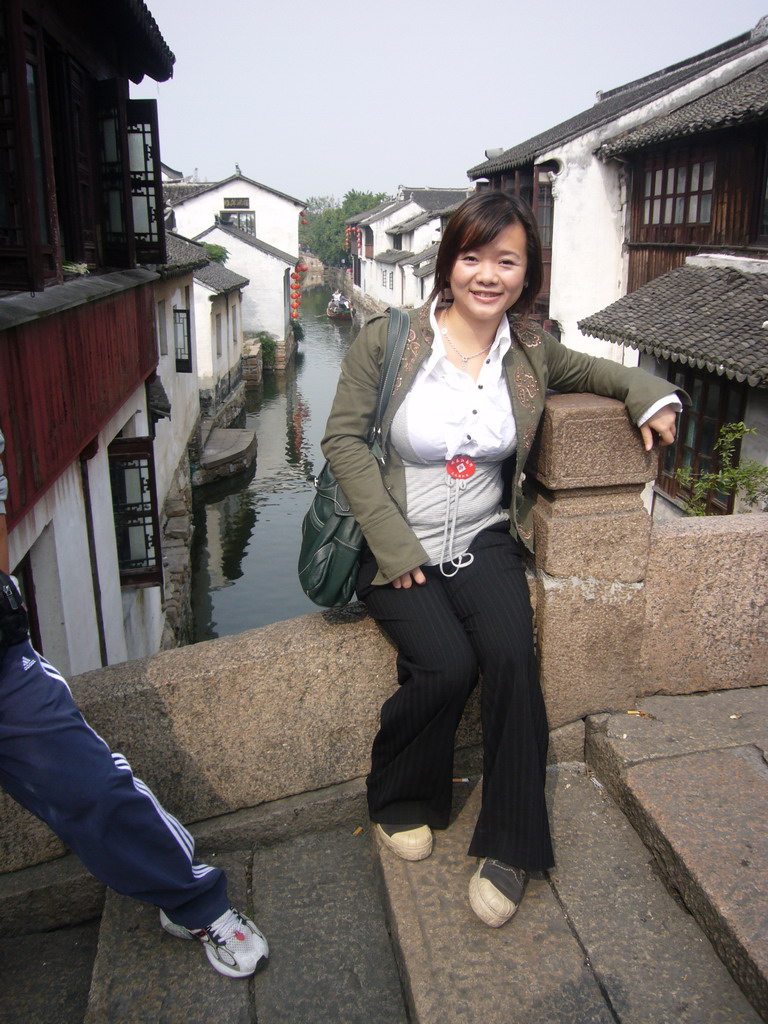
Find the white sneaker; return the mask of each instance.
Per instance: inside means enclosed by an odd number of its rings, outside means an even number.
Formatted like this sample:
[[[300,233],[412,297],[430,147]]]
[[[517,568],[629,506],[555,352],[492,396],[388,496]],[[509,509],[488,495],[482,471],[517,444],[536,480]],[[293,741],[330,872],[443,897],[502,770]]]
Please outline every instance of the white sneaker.
[[[376,830],[383,844],[403,859],[410,861],[417,861],[428,858],[432,851],[433,839],[431,829],[426,825],[410,828],[404,828],[399,831],[389,831],[400,826],[393,826],[377,824]]]
[[[477,916],[490,927],[499,927],[505,924],[516,912],[522,900],[527,883],[527,872],[494,859],[483,858],[469,883],[469,893],[470,905]]]
[[[267,941],[254,922],[231,907],[211,924],[201,929],[188,929],[171,921],[164,912],[160,911],[161,926],[173,936],[185,939],[197,939],[204,944],[206,954],[214,969],[225,976],[237,978],[250,976],[267,960],[269,953]]]

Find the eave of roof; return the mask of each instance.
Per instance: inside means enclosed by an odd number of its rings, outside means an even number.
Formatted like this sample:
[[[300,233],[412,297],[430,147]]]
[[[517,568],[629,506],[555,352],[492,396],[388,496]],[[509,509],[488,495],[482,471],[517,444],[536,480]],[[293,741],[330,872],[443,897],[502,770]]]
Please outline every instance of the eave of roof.
[[[601,94],[594,105],[553,127],[507,150],[498,157],[484,161],[468,170],[467,174],[472,180],[513,169],[532,162],[555,146],[564,143],[643,105],[656,98],[764,43],[765,33],[762,20],[754,31],[742,34],[716,47],[650,75]]]
[[[97,3],[93,9],[93,16],[102,23],[124,59],[128,76],[133,83],[140,83],[145,75],[158,82],[166,81],[172,77],[175,57],[163,38],[158,26],[143,0],[112,0],[112,3]]]
[[[211,260],[204,248],[200,245],[174,232],[166,231],[166,263],[158,269],[164,277],[175,276],[181,273],[188,273],[205,266]]]
[[[431,260],[434,265],[439,247],[439,242],[431,245],[417,253],[410,255],[408,259],[402,262],[406,265],[412,265],[416,266]]]
[[[360,224],[374,214],[378,213],[393,205],[396,201],[391,198],[383,201],[376,206],[368,210],[360,212],[346,219],[345,223],[353,226]]]
[[[306,209],[306,202],[241,174],[236,174],[216,182],[184,183],[177,185],[173,183],[163,183],[164,191],[169,184],[172,190],[181,189],[186,186],[196,190],[187,192],[180,198],[172,200],[169,194],[166,200],[167,205],[172,206],[181,204],[190,198],[235,182],[242,181],[259,188],[287,201],[302,209]]]
[[[409,251],[390,249],[392,250],[386,250],[378,254],[374,257],[375,261],[380,263],[393,265],[401,262],[405,262],[414,254]]]
[[[367,226],[381,219],[385,216],[396,212],[410,204],[413,200],[400,200],[387,204],[382,208],[376,208],[356,222],[361,226]]]
[[[249,279],[230,270],[221,264],[211,261],[204,267],[194,272],[194,279],[218,294],[226,294],[244,287],[250,283]]]
[[[768,261],[753,273],[737,268],[737,260],[732,266],[724,265],[728,260],[714,260],[711,264],[702,256],[694,266],[689,263],[657,278],[602,310],[580,321],[577,326],[583,334],[631,347],[661,358],[747,383],[751,386],[768,386],[768,303]],[[761,261],[749,261],[758,268]]]
[[[768,115],[768,57],[765,63],[749,70],[742,75],[673,111],[653,119],[603,144],[598,151],[600,158],[608,158],[677,138],[695,135],[765,119]]]

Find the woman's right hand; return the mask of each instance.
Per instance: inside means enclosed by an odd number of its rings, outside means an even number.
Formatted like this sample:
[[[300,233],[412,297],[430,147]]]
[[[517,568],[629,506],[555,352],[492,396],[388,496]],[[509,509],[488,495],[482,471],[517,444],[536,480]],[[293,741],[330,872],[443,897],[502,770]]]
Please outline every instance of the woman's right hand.
[[[392,586],[396,589],[409,589],[415,583],[420,585],[426,583],[426,578],[421,568],[418,567],[403,574],[392,581]]]

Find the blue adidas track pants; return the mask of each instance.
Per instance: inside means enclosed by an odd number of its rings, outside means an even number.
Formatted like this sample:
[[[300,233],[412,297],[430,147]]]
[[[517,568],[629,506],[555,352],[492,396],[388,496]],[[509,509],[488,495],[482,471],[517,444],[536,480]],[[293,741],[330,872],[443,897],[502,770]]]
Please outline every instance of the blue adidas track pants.
[[[85,722],[61,674],[33,649],[29,641],[8,647],[0,665],[0,784],[11,796],[49,826],[100,881],[119,892],[161,907],[173,921],[190,928],[206,927],[229,908],[225,875],[219,869],[193,862],[194,840],[187,830],[163,808],[149,788],[133,774],[123,755],[111,752],[105,742]]]

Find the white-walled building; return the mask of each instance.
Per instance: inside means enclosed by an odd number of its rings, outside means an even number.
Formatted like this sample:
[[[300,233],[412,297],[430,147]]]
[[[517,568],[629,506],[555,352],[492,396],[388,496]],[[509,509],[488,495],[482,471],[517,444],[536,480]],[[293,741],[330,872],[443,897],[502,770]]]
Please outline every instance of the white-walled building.
[[[208,183],[168,180],[163,183],[167,227],[188,238],[224,246],[229,253],[227,268],[249,280],[243,291],[243,329],[250,334],[266,330],[280,341],[286,337],[290,329],[289,274],[298,261],[299,246],[298,237],[299,218],[306,205],[303,201],[246,177],[239,172],[220,182]],[[166,178],[178,173],[167,171]]]
[[[193,375],[198,398],[196,415],[212,416],[221,408],[241,381],[242,327],[243,323],[242,292],[248,284],[248,279],[211,260],[203,246],[192,242],[173,232],[167,232],[169,266],[164,268],[164,275],[170,283],[186,273],[184,288],[177,286],[171,296],[158,299],[164,304],[162,315],[158,307],[159,340],[160,350],[187,345],[184,336],[188,335],[190,347],[194,350]],[[184,360],[176,362],[177,369],[184,370]]]
[[[747,435],[735,454],[767,466],[768,376],[762,309],[768,272],[768,20],[765,16],[754,29],[668,68],[600,95],[592,108],[506,151],[487,151],[487,160],[468,171],[479,187],[510,190],[528,200],[539,217],[548,275],[535,314],[561,331],[564,344],[631,364],[637,363],[691,395],[691,403],[682,411],[675,444],[664,449],[655,486],[657,515],[680,515],[692,493],[684,472],[696,478],[720,469],[715,445],[724,426],[743,422],[758,433]],[[731,512],[741,506],[728,488],[711,487],[706,498],[707,514]]]
[[[243,290],[249,284],[248,279],[213,261],[194,273],[195,320],[198,325],[206,322],[207,330],[197,332],[197,371],[201,409],[204,415],[210,410],[218,407],[241,381],[242,327],[243,320],[242,303]]]
[[[621,361],[636,362],[636,354],[626,348],[583,336],[577,322],[618,299],[630,288],[629,267],[631,250],[627,242],[629,183],[625,160],[601,158],[600,149],[613,138],[687,105],[766,61],[768,54],[768,26],[765,19],[753,30],[708,51],[633,82],[599,94],[593,107],[507,150],[487,151],[488,159],[469,170],[469,176],[480,187],[501,188],[519,194],[530,203],[538,217],[544,246],[546,279],[536,312],[545,323],[551,322],[568,346]]]
[[[434,259],[444,224],[452,211],[469,193],[467,189],[420,189],[401,186],[396,197],[351,218],[347,222],[351,229],[350,237],[353,266],[353,285],[362,301],[374,307],[399,306],[416,307],[423,303],[432,287]]]
[[[280,341],[286,337],[290,324],[290,275],[298,260],[298,248],[295,253],[284,252],[236,228],[221,224],[216,224],[201,232],[197,237],[198,241],[225,247],[229,254],[227,261],[228,267],[236,268],[250,283],[242,289],[242,326],[250,335],[266,331]]]

